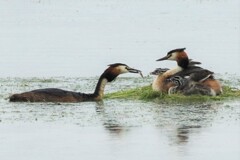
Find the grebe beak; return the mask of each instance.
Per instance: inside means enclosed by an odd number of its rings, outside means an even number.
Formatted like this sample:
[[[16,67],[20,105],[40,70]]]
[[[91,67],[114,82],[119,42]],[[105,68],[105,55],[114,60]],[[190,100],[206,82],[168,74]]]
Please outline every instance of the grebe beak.
[[[170,55],[166,55],[165,57],[155,60],[157,61],[161,61],[166,60],[172,56]]]
[[[133,68],[127,67],[126,70],[127,68],[128,72],[133,73],[139,73],[143,79],[143,77],[142,72],[139,70]]]

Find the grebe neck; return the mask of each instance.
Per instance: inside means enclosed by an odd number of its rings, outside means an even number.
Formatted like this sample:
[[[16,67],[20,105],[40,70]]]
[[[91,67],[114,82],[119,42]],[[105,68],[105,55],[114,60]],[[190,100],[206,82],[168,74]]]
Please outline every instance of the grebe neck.
[[[93,95],[96,96],[94,98],[98,100],[101,100],[102,99],[104,95],[104,91],[105,87],[108,82],[107,78],[101,76],[99,79],[97,84]]]
[[[108,69],[100,76],[100,77],[97,84],[93,95],[94,95],[96,100],[100,100],[102,99],[104,95],[104,91],[105,87],[108,82],[112,82],[119,74],[120,73],[115,73]]]
[[[182,58],[178,60],[177,61],[178,66],[179,66],[184,69],[188,68],[189,62],[189,61],[188,57],[183,57],[185,58]]]

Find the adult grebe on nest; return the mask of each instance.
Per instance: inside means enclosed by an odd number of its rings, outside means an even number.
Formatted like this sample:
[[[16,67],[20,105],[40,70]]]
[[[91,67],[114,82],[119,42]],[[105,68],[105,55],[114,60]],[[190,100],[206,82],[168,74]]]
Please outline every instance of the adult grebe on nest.
[[[180,70],[179,67],[177,67],[171,70],[167,68],[158,68],[154,70],[154,71],[149,74],[158,76],[154,79],[154,80],[152,84],[152,89],[155,91],[163,92],[167,93],[171,87],[175,87],[176,85],[176,83],[174,81],[170,80],[171,77],[179,72],[180,72],[181,68]],[[198,68],[200,68],[194,65],[200,64],[202,63],[198,62],[197,62],[191,60],[190,59],[189,66]]]
[[[105,86],[108,82],[112,82],[118,75],[125,73],[140,73],[142,77],[141,71],[136,69],[131,68],[125,64],[120,63],[110,64],[109,66],[102,74],[99,79],[95,89],[94,93],[89,94],[77,92],[68,91],[60,89],[54,88],[39,89],[31,91],[18,94],[13,94],[10,98],[10,102],[74,102],[93,101],[98,101],[102,100],[104,94],[104,90]]]
[[[209,90],[205,92],[199,92],[205,95],[211,95],[213,96],[218,95],[222,93],[222,89],[221,85],[218,80],[215,79],[213,75],[214,73],[208,70],[207,70],[195,65],[201,64],[200,62],[196,62],[189,59],[186,52],[185,53],[185,48],[178,48],[180,49],[175,49],[168,52],[166,56],[157,60],[158,61],[168,60],[172,60],[177,62],[177,67],[173,69],[171,69],[162,74],[162,79],[155,87],[157,86],[161,92],[168,92],[169,89],[176,86],[176,82],[175,84],[174,81],[168,80],[169,79],[176,76],[181,76],[179,77],[186,78],[187,76],[188,81],[194,82],[195,83],[197,87],[195,89],[200,89],[201,85],[203,90]],[[193,89],[192,87],[192,91],[187,94],[191,94],[198,93],[198,91],[194,91],[194,87]],[[181,93],[181,91],[179,88],[185,88],[183,87],[179,87],[178,89]],[[167,86],[166,85],[168,86],[164,88],[163,86]],[[157,89],[152,88],[155,90]],[[211,92],[208,91],[211,90]]]

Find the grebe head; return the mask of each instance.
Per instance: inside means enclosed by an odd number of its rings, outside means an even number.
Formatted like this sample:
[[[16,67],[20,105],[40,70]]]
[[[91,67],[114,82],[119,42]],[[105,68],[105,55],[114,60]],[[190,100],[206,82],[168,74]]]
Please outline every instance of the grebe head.
[[[141,71],[130,67],[125,64],[119,63],[116,63],[108,65],[109,66],[105,71],[103,74],[103,75],[108,81],[109,82],[113,81],[118,75],[126,73],[138,73],[143,77],[142,73]]]
[[[170,60],[177,61],[178,65],[179,66],[183,68],[187,68],[189,63],[189,60],[187,55],[185,51],[183,51],[187,48],[177,48],[179,49],[175,49],[168,52],[167,55],[157,60],[157,61]]]
[[[187,78],[184,78],[180,76],[175,76],[173,77],[172,77],[168,79],[166,79],[167,81],[172,82],[178,87],[184,86],[184,85],[187,80]]]
[[[168,52],[167,55],[155,61],[171,60],[176,61],[182,58],[186,57],[188,58],[187,54],[185,54],[187,53],[183,51],[187,48],[177,48],[179,49],[175,49]]]
[[[170,69],[166,68],[157,68],[152,72],[149,73],[152,75],[161,75]]]

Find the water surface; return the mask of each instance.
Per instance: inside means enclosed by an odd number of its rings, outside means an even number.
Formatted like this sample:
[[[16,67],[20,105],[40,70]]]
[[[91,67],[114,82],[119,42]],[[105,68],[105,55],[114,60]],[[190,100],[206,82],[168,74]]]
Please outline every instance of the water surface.
[[[53,87],[57,87],[69,90],[91,92],[96,84],[97,78],[75,78],[53,77],[48,79],[40,78],[4,78],[0,79],[2,85],[1,89],[0,114],[0,156],[4,159],[8,160],[19,159],[84,159],[142,159],[181,159],[229,159],[236,160],[240,158],[240,146],[239,142],[240,138],[240,103],[239,99],[223,102],[188,103],[182,104],[168,104],[135,100],[113,99],[106,99],[101,102],[65,103],[60,104],[50,103],[9,103],[6,98],[13,92],[20,92],[38,88]],[[130,88],[144,86],[150,83],[152,78],[129,78],[119,78],[114,82],[108,85],[106,89],[107,93]],[[239,86],[239,80],[231,84],[233,86]]]
[[[92,92],[99,76],[109,63],[121,62],[142,70],[145,76],[157,67],[174,67],[176,62],[155,62],[155,60],[165,55],[169,50],[180,47],[186,47],[190,58],[203,62],[202,66],[217,73],[216,77],[223,79],[225,84],[239,88],[240,84],[240,46],[240,15],[240,0],[143,0],[139,1],[133,0],[124,1],[116,0],[10,0],[0,0],[0,128],[0,158],[6,160],[50,160],[54,159],[63,160],[83,159],[118,160],[134,159],[143,160],[149,159],[184,160],[214,160],[236,160],[240,159],[240,100],[234,100],[197,104],[166,104],[133,100],[117,100],[107,99],[100,103],[91,102],[68,104],[40,103],[9,103],[7,97],[13,93],[28,91],[34,89],[49,87],[55,87],[73,91]],[[106,93],[148,85],[153,81],[151,77],[140,79],[139,75],[127,74],[106,87]]]

